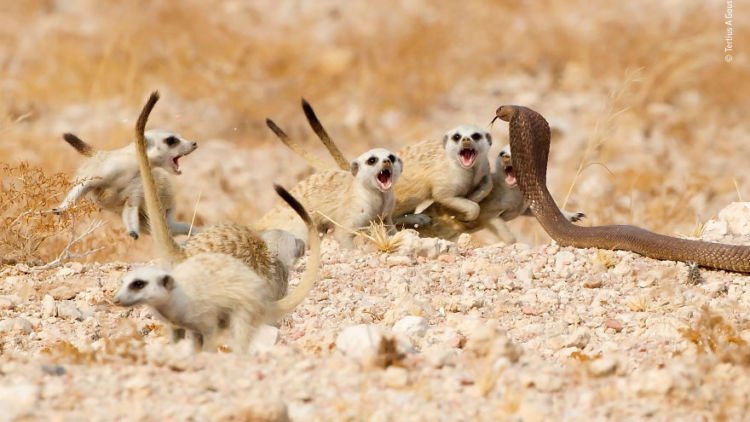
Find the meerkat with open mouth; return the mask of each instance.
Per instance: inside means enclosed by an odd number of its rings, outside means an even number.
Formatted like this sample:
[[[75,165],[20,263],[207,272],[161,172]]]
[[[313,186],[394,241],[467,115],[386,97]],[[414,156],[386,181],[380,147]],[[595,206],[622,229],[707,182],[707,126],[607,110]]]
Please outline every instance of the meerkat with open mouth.
[[[168,269],[155,267],[140,268],[126,274],[114,299],[116,304],[124,306],[149,305],[162,318],[172,324],[174,341],[181,339],[186,329],[191,331],[195,350],[216,351],[218,335],[227,328],[231,331],[233,339],[232,349],[241,352],[246,350],[258,326],[264,323],[274,323],[286,313],[290,312],[304,299],[316,280],[320,261],[320,242],[315,225],[302,205],[282,187],[276,186],[276,191],[302,219],[308,229],[310,256],[300,284],[292,293],[274,301],[277,292],[273,288],[274,282],[241,260],[229,254],[216,252],[200,252],[190,255],[171,236],[159,198],[154,187],[155,183],[147,155],[144,128],[149,115],[158,98],[158,93],[153,93],[140,115],[136,126],[138,163],[143,181],[146,207],[151,220],[155,252],[174,267]],[[210,228],[202,233],[211,233]],[[275,233],[272,238],[279,239]]]
[[[117,150],[99,151],[73,134],[67,133],[62,138],[82,155],[89,157],[77,170],[75,184],[60,205],[52,210],[57,215],[69,209],[80,197],[88,194],[97,205],[106,210],[120,214],[128,234],[134,239],[138,239],[142,231],[148,233],[149,229],[143,198],[143,186],[140,180],[134,146],[131,144]],[[170,229],[175,234],[188,234],[191,230],[190,224],[175,221],[175,203],[173,187],[168,173],[181,174],[179,163],[179,159],[191,153],[197,148],[197,143],[186,139],[174,133],[156,129],[147,131],[145,135],[147,142],[147,157],[154,167],[154,176],[157,192],[165,208]]]
[[[520,216],[533,216],[517,184],[511,161],[510,146],[506,145],[500,152],[496,160],[495,170],[492,174],[493,182],[493,188],[489,195],[479,203],[480,207],[480,214],[476,220],[467,222],[457,220],[449,209],[435,204],[424,210],[422,215],[410,215],[400,221],[406,226],[413,226],[422,236],[437,237],[455,241],[461,233],[473,233],[482,229],[487,229],[499,240],[507,244],[515,243],[516,238],[505,223]],[[585,214],[581,212],[572,212],[562,211],[569,221],[576,222],[584,218]],[[430,222],[425,224],[425,216]]]
[[[350,163],[348,171],[340,170],[330,170],[316,173],[299,182],[291,191],[309,211],[320,232],[325,233],[332,229],[334,238],[345,248],[351,247],[354,236],[353,232],[365,227],[372,221],[381,220],[387,225],[392,225],[391,215],[395,204],[394,189],[403,171],[402,160],[389,150],[382,148],[374,148],[362,154]],[[256,228],[261,229],[283,228],[308,243],[306,228],[297,222],[291,209],[283,204],[278,204],[257,222]],[[267,124],[275,133],[285,135],[271,120],[267,120]]]

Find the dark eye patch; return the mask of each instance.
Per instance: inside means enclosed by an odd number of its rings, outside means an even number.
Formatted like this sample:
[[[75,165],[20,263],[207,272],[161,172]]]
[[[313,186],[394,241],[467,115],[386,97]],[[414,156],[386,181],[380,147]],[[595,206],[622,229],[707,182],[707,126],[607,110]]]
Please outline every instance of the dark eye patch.
[[[456,142],[460,140],[461,138],[460,134],[456,133],[453,135],[452,135],[451,139]]]
[[[180,139],[174,136],[170,136],[164,139],[165,144],[169,146],[170,147],[172,147],[180,143]]]
[[[392,154],[388,156],[388,159],[393,163],[397,162],[396,161],[396,157]]]
[[[130,283],[129,288],[131,290],[135,290],[135,291],[143,289],[147,284],[147,282],[143,280],[139,279],[137,279]]]
[[[366,164],[371,165],[372,165],[376,164],[378,160],[377,159],[375,156],[371,156],[367,161],[366,159]]]
[[[479,141],[482,137],[483,136],[479,133],[476,132],[472,134],[471,137],[474,141]]]

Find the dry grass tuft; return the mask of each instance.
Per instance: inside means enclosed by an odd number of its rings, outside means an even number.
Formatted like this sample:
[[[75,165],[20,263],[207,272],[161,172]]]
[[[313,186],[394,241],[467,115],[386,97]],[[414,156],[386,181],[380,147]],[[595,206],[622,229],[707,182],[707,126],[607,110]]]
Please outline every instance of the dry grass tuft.
[[[403,241],[401,232],[397,232],[394,234],[389,234],[390,227],[386,226],[382,220],[377,221],[371,221],[369,226],[366,231],[361,231],[357,232],[357,235],[368,240],[376,247],[379,252],[391,253],[399,249]]]

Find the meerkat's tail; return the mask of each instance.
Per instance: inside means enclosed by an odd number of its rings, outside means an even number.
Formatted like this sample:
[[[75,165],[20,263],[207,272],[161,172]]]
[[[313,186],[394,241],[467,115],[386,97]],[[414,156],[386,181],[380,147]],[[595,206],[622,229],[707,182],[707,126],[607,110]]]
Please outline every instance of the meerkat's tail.
[[[332,167],[324,163],[304,149],[301,145],[294,141],[272,120],[267,118],[266,120],[266,124],[273,132],[288,148],[301,157],[310,165],[318,170],[328,170]]]
[[[174,240],[167,225],[165,212],[157,192],[156,185],[149,160],[146,151],[145,127],[149,116],[159,98],[158,91],[153,91],[138,117],[136,125],[136,150],[140,172],[144,190],[144,198],[151,232],[157,256],[171,264],[184,260],[184,252]]]
[[[283,314],[291,311],[302,302],[312,288],[318,277],[320,262],[320,255],[321,241],[316,227],[310,216],[303,206],[287,191],[282,187],[278,185],[273,185],[277,193],[295,211],[305,223],[308,229],[308,237],[310,256],[307,262],[307,267],[303,275],[299,286],[286,296],[276,302],[278,308]]]
[[[322,125],[311,105],[303,97],[301,101],[303,110],[308,121],[313,130],[329,152],[329,153],[336,162],[340,169],[349,171],[351,164],[330,137]]]
[[[85,156],[89,157],[93,156],[96,151],[92,146],[81,139],[75,135],[71,133],[63,133],[63,139],[77,151],[81,154]]]

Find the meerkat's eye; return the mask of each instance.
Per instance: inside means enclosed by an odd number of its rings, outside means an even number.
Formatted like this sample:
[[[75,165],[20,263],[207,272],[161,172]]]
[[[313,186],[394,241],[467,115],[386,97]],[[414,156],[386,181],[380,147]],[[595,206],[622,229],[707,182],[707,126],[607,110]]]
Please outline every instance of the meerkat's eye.
[[[144,288],[147,284],[147,282],[143,280],[139,279],[137,279],[132,282],[131,282],[129,286],[130,290],[140,290]]]
[[[376,157],[372,156],[366,162],[366,164],[370,165],[374,165],[378,161]]]
[[[396,161],[396,157],[392,154],[391,153],[388,157],[389,160],[393,163],[397,162]]]
[[[458,133],[454,133],[451,138],[452,140],[457,142],[458,141],[461,139],[461,135]]]
[[[479,141],[482,137],[483,136],[479,133],[476,132],[472,134],[471,137],[474,141]]]
[[[174,136],[170,136],[164,139],[165,144],[169,146],[170,147],[172,147],[178,144],[179,144],[180,140],[176,137]]]

